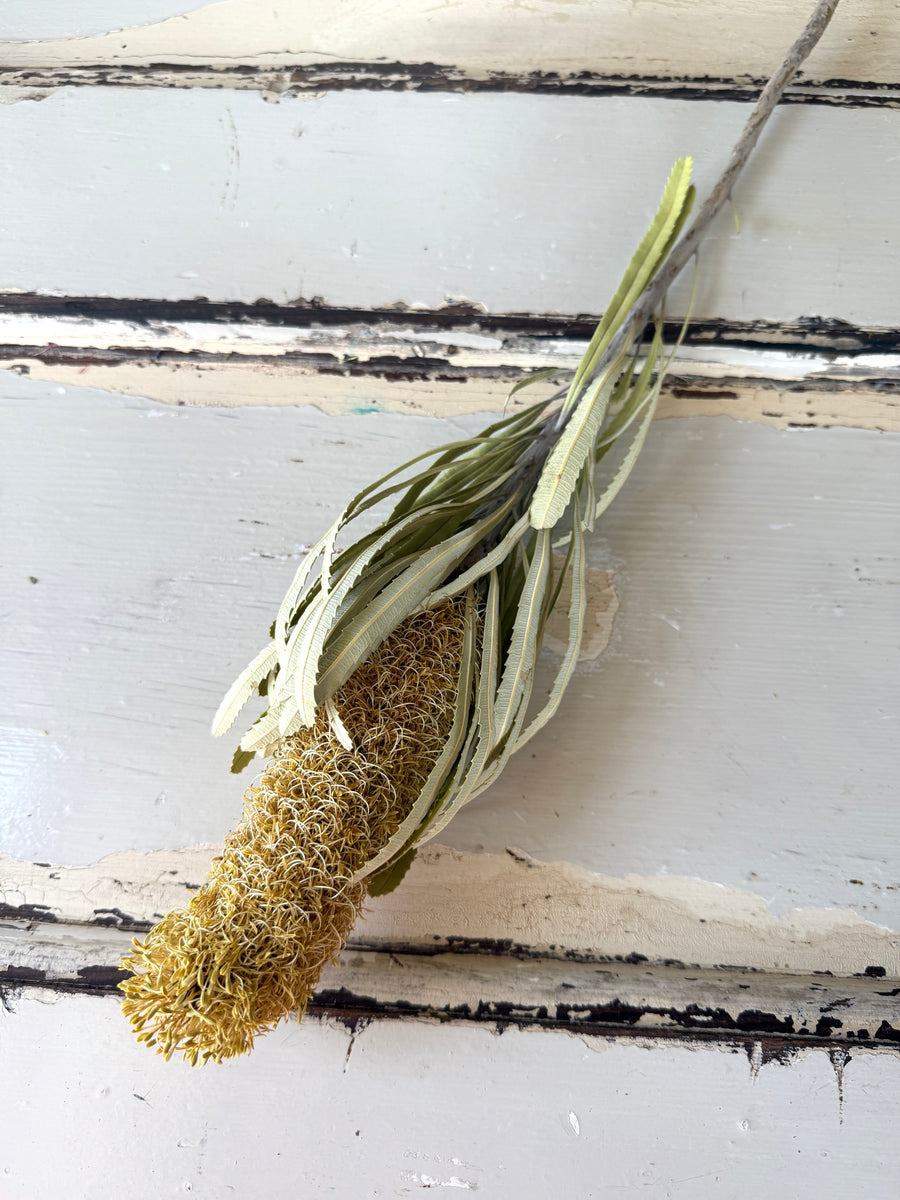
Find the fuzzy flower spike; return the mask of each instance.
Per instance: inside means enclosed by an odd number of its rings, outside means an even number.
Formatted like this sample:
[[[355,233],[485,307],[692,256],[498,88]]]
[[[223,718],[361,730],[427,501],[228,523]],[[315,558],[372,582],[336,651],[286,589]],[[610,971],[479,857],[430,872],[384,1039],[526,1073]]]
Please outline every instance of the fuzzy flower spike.
[[[578,658],[585,615],[585,535],[621,489],[645,441],[672,354],[663,356],[661,307],[668,287],[694,254],[725,201],[790,78],[823,34],[838,0],[819,0],[805,28],[764,89],[719,180],[689,230],[680,236],[694,198],[689,158],[676,163],[653,219],[568,386],[547,401],[523,408],[471,438],[427,452],[364,489],[305,558],[279,610],[266,645],[233,684],[214,719],[213,733],[224,733],[254,693],[266,698],[267,708],[242,738],[232,769],[238,771],[258,754],[269,760],[258,784],[246,791],[244,816],[187,909],[169,913],[125,959],[124,1009],[141,1039],[168,1057],[179,1050],[190,1063],[221,1060],[251,1048],[254,1039],[292,1011],[303,1013],[323,967],[342,947],[366,898],[397,887],[420,845],[440,832],[458,809],[481,793],[556,710]],[[569,580],[568,646],[543,706],[531,705],[535,666],[546,622]],[[358,518],[393,499],[393,508],[379,523],[337,551]],[[656,329],[648,348],[634,348],[650,321]],[[513,392],[555,373],[545,370],[520,382]]]

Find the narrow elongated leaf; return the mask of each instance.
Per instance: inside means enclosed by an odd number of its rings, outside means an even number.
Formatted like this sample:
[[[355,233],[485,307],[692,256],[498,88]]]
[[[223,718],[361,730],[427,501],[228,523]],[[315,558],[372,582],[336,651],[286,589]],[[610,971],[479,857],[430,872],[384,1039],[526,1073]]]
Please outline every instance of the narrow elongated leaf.
[[[219,737],[232,726],[236,718],[253,691],[269,673],[278,661],[276,645],[272,641],[252,660],[231,686],[219,706],[212,723],[212,734]]]
[[[278,652],[279,660],[283,662],[285,654],[287,641],[286,631],[296,606],[315,564],[326,545],[331,531],[329,530],[309,551],[303,559],[283,600],[276,617],[274,639]]]
[[[468,800],[478,783],[486,763],[495,746],[494,708],[501,650],[499,613],[499,582],[497,574],[494,570],[490,578],[486,603],[482,641],[482,649],[476,699],[477,729],[477,743],[470,761],[462,764],[460,776],[448,792],[444,803],[413,843],[417,847],[437,835]]]
[[[499,742],[509,728],[537,654],[537,637],[549,573],[551,556],[551,538],[549,529],[537,530],[531,562],[522,591],[494,707],[495,740]]]
[[[349,733],[341,718],[333,698],[329,697],[325,702],[325,708],[331,731],[343,748],[349,751],[353,751],[353,744]]]
[[[413,513],[398,522],[369,546],[343,574],[333,589],[310,617],[312,625],[302,653],[286,683],[293,688],[301,715],[306,725],[314,724],[316,710],[315,687],[321,653],[343,604],[352,587],[371,563],[373,559],[407,528],[422,518],[423,514]]]
[[[485,518],[422,554],[417,561],[387,587],[346,630],[326,655],[316,691],[317,703],[321,702],[345,682],[361,662],[419,605],[443,578],[459,564],[462,560],[505,515],[513,503],[511,498]]]
[[[566,411],[572,407],[581,391],[628,312],[666,257],[690,210],[694,194],[690,179],[693,161],[686,157],[675,162],[656,213],[628,267],[594,334],[569,388],[564,407]]]
[[[566,650],[547,703],[516,741],[511,753],[517,752],[538,732],[543,728],[556,712],[573,673],[581,648],[587,603],[585,569],[585,549],[582,522],[584,503],[576,496],[573,517],[571,549],[572,553],[571,566],[572,589],[568,617],[568,641]],[[584,490],[593,473],[589,467],[585,474]]]
[[[627,398],[598,438],[596,448],[598,452],[618,439],[640,414],[640,410],[650,399],[653,373],[657,370],[662,349],[663,323],[661,319],[656,322],[654,335],[638,378],[631,385]]]
[[[258,751],[278,740],[279,736],[279,721],[284,711],[285,701],[269,705],[268,711],[244,734],[239,746],[244,751]]]
[[[599,496],[595,505],[594,516],[596,520],[607,509],[626,481],[644,444],[654,415],[665,378],[686,333],[696,294],[697,272],[695,267],[694,276],[687,314],[680,329],[678,337],[663,367],[659,371],[648,400],[646,410],[640,422],[632,443],[612,481]],[[661,338],[662,317],[656,331]]]
[[[431,594],[422,607],[430,608],[455,595],[486,575],[503,562],[516,541],[522,538],[529,527],[529,521],[527,515],[519,519],[504,536],[495,548],[480,559],[471,567],[450,582]]]
[[[488,766],[467,797],[467,803],[481,795],[501,774],[513,752],[521,729],[526,717],[531,693],[532,676],[530,676],[505,737],[499,745],[499,753],[495,750],[496,757],[489,761]]]
[[[593,454],[594,444],[605,416],[615,383],[615,374],[612,367],[582,400],[545,462],[531,503],[529,515],[531,525],[538,530],[551,528],[558,522],[568,505],[587,458]]]

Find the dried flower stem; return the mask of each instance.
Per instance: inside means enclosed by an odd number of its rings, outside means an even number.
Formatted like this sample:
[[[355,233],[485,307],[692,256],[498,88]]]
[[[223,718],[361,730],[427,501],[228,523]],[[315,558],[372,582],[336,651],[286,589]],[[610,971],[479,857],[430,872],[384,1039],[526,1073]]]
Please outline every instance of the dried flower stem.
[[[660,306],[672,283],[698,250],[712,223],[730,197],[736,181],[751,155],[767,123],[790,81],[822,37],[840,0],[819,0],[806,25],[767,83],[734,146],[727,165],[689,228],[675,246],[664,264],[628,314],[592,373],[589,382],[600,377],[621,352],[625,343],[635,336],[639,336]],[[556,429],[563,427],[571,414],[561,415]],[[563,389],[553,400],[566,394]]]

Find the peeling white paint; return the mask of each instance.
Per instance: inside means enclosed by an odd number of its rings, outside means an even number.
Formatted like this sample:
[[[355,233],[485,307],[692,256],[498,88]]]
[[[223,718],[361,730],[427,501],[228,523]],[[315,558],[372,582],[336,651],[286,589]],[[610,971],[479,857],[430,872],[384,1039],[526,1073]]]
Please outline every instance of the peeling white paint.
[[[694,0],[691,4],[635,3],[631,0],[593,0],[575,5],[543,2],[526,5],[500,0],[464,0],[438,6],[428,0],[394,0],[374,6],[364,0],[311,0],[301,5],[260,6],[253,0],[227,0],[151,26],[82,40],[5,47],[4,56],[13,65],[67,66],[103,63],[206,63],[221,66],[249,63],[260,66],[346,62],[447,64],[477,78],[499,70],[510,73],[555,72],[567,77],[584,71],[628,76],[760,79],[766,77],[800,30],[796,8],[773,0],[758,5],[750,0]],[[827,34],[804,67],[802,78],[897,82],[896,63],[900,49],[893,5],[887,0],[843,0]],[[135,0],[128,10],[131,21],[156,16],[168,0]],[[67,5],[57,11],[73,21]]]
[[[508,403],[509,390],[519,375],[493,377],[472,372],[453,380],[385,378],[377,374],[319,374],[309,367],[277,360],[259,363],[160,362],[154,361],[73,365],[22,356],[7,362],[1,370],[26,373],[32,379],[92,388],[113,394],[134,396],[169,405],[222,408],[311,406],[328,415],[395,413],[442,418],[485,412],[514,411],[523,395]],[[900,431],[900,396],[878,388],[794,391],[754,385],[753,380],[728,378],[721,389],[691,386],[718,378],[709,371],[683,375],[680,370],[677,391],[673,382],[663,393],[657,416],[660,420],[685,417],[726,416],[779,428],[840,426],[881,431]],[[551,383],[534,387],[528,402],[552,393]],[[536,366],[531,357],[525,370]]]
[[[592,662],[597,660],[606,649],[612,636],[613,624],[619,605],[618,597],[615,590],[613,573],[589,567],[586,577],[586,605],[583,640],[578,662]],[[550,652],[562,656],[565,652],[568,641],[568,617],[571,600],[571,578],[567,577],[560,592],[560,598],[547,623],[544,635],[544,647]]]
[[[639,955],[655,963],[673,960],[707,969],[723,965],[786,973],[808,973],[823,969],[845,977],[866,972],[867,967],[884,968],[888,977],[900,975],[900,932],[881,927],[849,911],[834,909],[799,909],[777,918],[762,897],[744,889],[670,875],[613,879],[568,863],[540,863],[518,849],[502,855],[460,853],[445,845],[424,847],[397,892],[370,902],[365,919],[356,927],[350,944],[427,946],[456,940],[513,942],[539,954],[560,957],[573,954],[598,959]],[[122,919],[152,922],[169,909],[186,905],[220,847],[209,846],[151,853],[119,852],[86,867],[53,867],[0,858],[0,897],[11,908],[84,924]]]

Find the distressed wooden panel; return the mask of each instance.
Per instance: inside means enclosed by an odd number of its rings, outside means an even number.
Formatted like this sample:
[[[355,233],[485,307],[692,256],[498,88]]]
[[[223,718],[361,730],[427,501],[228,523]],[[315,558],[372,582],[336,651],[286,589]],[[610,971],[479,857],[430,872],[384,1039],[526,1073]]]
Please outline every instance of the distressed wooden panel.
[[[301,1026],[284,1025],[260,1043],[252,1058],[197,1072],[156,1058],[134,1042],[113,998],[61,997],[55,1004],[27,993],[1,1014],[0,1066],[5,1080],[0,1109],[5,1136],[2,1195],[58,1200],[92,1192],[101,1178],[104,1192],[146,1200],[190,1193],[205,1199],[258,1195],[261,1179],[270,1200],[292,1200],[299,1194],[348,1200],[383,1195],[417,1196],[427,1190],[458,1189],[500,1200],[638,1193],[649,1200],[738,1200],[755,1195],[894,1200],[900,1159],[894,1132],[894,1100],[900,1080],[900,1059],[886,1054],[809,1052],[795,1057],[761,1043],[756,1054],[646,1040],[630,1043],[510,1030],[500,1038],[488,1029],[379,1021],[350,1027],[308,1020]],[[53,1129],[53,1154],[47,1152],[46,1129]]]
[[[361,1016],[485,1023],[496,1028],[552,1029],[586,1035],[667,1033],[707,1038],[750,1049],[759,1035],[776,1036],[793,1046],[830,1044],[834,1048],[859,1046],[900,1051],[900,988],[882,977],[834,978],[821,972],[812,975],[656,966],[632,961],[584,962],[517,954],[367,949],[354,945],[344,950],[338,961],[325,967],[311,1010],[351,1020]],[[0,988],[37,987],[54,991],[116,994],[120,959],[130,946],[129,935],[120,930],[5,921],[0,932]]]
[[[95,0],[79,3],[77,16],[65,2],[44,5],[39,13],[22,0],[14,0],[0,34],[9,38],[78,38],[3,47],[7,65],[69,67],[81,64],[192,64],[278,66],[321,64],[418,64],[451,66],[466,76],[557,74],[567,79],[587,73],[679,79],[761,78],[767,76],[795,37],[811,4],[798,5],[787,0],[684,0],[635,4],[625,0],[587,0],[578,4],[541,0],[525,5],[499,0],[465,0],[438,6],[427,0],[393,0],[373,5],[363,0],[317,0],[275,7],[244,0],[207,5],[163,0],[133,0],[125,7]],[[899,42],[896,0],[843,0],[831,27],[800,78],[898,83]],[[132,24],[144,26],[102,37],[84,37],[85,33]],[[178,16],[158,22],[166,10]]]
[[[673,875],[609,877],[563,862],[541,862],[517,847],[500,854],[462,853],[436,843],[423,847],[398,890],[371,902],[349,939],[354,949],[369,948],[385,955],[413,950],[416,954],[485,953],[536,960],[564,962],[672,964],[687,972],[721,970],[778,975],[824,973],[843,979],[876,977],[884,982],[886,1000],[900,993],[892,989],[900,976],[900,933],[838,907],[793,909],[778,917],[768,899],[751,890]],[[77,965],[109,982],[109,969],[121,951],[123,934],[144,932],[169,909],[184,907],[199,886],[219,845],[142,853],[121,850],[87,866],[69,867],[0,856],[0,917],[25,929],[0,942],[0,965],[7,954],[11,979],[22,979],[20,967],[44,970],[48,983],[69,974],[78,956],[71,946],[72,938],[87,954]],[[900,1035],[893,1008],[883,1035],[895,1041]],[[109,945],[97,942],[109,928]]]
[[[889,736],[897,702],[896,641],[896,435],[839,429],[785,432],[722,418],[659,422],[634,476],[592,544],[592,565],[612,571],[620,606],[609,652],[577,673],[560,716],[489,793],[459,815],[444,839],[463,850],[500,852],[513,843],[543,861],[567,861],[609,876],[694,876],[758,893],[779,913],[797,907],[843,907],[880,924],[900,926],[896,744]],[[183,409],[6,376],[3,408],[9,479],[2,522],[9,532],[2,607],[7,616],[3,849],[18,858],[80,864],[125,847],[146,850],[218,841],[240,811],[240,784],[226,773],[232,745],[210,739],[206,728],[223,689],[257,649],[301,550],[332,521],[340,504],[375,472],[480,424],[475,416],[439,420],[386,414],[328,417],[306,408]]]
[[[340,93],[270,105],[245,92],[68,89],[45,99],[0,108],[7,167],[7,219],[0,245],[3,289],[33,293],[292,303],[319,297],[325,304],[375,309],[393,305],[433,308],[460,302],[491,312],[596,312],[601,310],[657,202],[667,172],[678,154],[694,153],[701,194],[712,184],[749,109],[744,104],[628,98]],[[900,191],[900,112],[792,106],[781,111],[736,195],[743,230],[725,213],[704,250],[695,316],[742,321],[838,318],[856,325],[895,327],[898,248],[893,197]],[[689,280],[675,288],[670,312],[683,310]]]
[[[311,404],[330,414],[393,412],[449,417],[467,413],[509,410],[553,391],[577,364],[588,344],[581,339],[499,333],[471,324],[446,329],[392,325],[300,328],[222,323],[104,320],[0,312],[0,361],[5,369],[39,379],[138,396],[171,404],[225,407]],[[663,392],[659,417],[727,415],[787,427],[835,425],[900,432],[900,358],[895,354],[825,354],[813,351],[749,351],[731,346],[700,345],[682,348]],[[510,397],[510,387],[529,373],[549,366],[559,368],[560,376]]]

